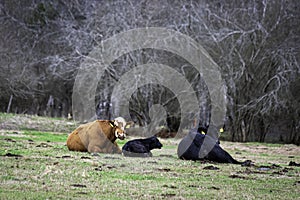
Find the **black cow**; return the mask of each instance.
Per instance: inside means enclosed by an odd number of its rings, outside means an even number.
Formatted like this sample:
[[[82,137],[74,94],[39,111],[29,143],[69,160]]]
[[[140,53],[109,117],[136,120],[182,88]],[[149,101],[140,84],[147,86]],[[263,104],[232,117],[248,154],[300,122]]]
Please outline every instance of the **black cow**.
[[[122,147],[122,152],[124,156],[133,157],[151,157],[153,153],[149,152],[153,149],[159,149],[163,146],[157,138],[156,136],[154,136],[144,139],[137,139],[129,141]]]
[[[238,161],[233,158],[232,157],[229,153],[222,149],[218,143],[218,139],[213,139],[211,136],[199,133],[197,130],[193,130],[189,132],[189,134],[182,139],[178,146],[177,152],[178,156],[180,159],[191,160],[207,160],[221,163],[244,164],[245,162],[249,162],[250,161],[240,162]],[[203,148],[200,153],[201,146]],[[205,143],[203,143],[204,141],[205,139]]]

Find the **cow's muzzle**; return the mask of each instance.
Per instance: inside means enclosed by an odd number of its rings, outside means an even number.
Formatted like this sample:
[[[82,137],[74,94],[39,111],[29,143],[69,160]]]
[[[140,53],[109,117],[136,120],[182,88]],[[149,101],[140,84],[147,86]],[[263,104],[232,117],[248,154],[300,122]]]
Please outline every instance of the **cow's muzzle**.
[[[124,140],[126,136],[125,132],[121,133],[120,133],[117,131],[115,131],[115,135],[118,139],[123,140]]]
[[[120,140],[124,140],[126,136],[125,134],[121,134],[123,135],[119,135],[118,137]]]

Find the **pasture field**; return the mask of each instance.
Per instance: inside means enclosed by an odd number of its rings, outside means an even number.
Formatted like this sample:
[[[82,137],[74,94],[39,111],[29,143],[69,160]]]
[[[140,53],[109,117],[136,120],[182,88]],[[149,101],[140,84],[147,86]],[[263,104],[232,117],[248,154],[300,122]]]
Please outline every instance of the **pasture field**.
[[[254,162],[254,166],[245,166],[229,164],[222,164],[200,161],[199,162],[179,160],[176,154],[176,149],[180,139],[160,139],[164,147],[158,150],[152,150],[153,158],[130,158],[114,154],[101,154],[97,156],[93,156],[87,153],[70,152],[65,145],[67,137],[67,132],[59,132],[23,129],[13,130],[0,129],[0,136],[0,199],[273,199],[300,199],[300,167],[294,165],[300,162],[300,147],[295,145],[248,143],[237,143],[221,141],[221,146],[239,161],[249,159]],[[125,141],[117,141],[121,147],[126,141],[135,138],[129,136]]]

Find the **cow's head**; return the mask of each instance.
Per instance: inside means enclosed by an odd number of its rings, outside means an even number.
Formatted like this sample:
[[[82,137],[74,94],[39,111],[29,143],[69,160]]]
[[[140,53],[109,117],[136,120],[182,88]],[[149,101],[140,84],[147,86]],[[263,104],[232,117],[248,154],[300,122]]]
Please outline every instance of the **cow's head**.
[[[114,119],[114,125],[117,126],[123,130],[125,130],[126,123],[125,119],[121,117],[118,117]]]
[[[116,126],[116,121],[114,120],[115,121],[110,121],[110,126],[112,127],[116,138],[123,140],[124,140],[126,136],[125,131],[126,130],[124,130],[117,125]]]
[[[150,140],[150,145],[149,143],[150,150],[155,149],[161,149],[163,146],[156,136],[153,136],[149,138]]]

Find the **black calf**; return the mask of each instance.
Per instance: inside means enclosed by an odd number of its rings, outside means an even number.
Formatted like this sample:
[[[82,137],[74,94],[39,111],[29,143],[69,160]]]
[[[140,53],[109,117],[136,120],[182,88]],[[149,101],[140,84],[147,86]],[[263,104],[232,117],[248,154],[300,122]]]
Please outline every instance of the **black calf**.
[[[144,139],[137,139],[129,141],[122,147],[122,152],[124,156],[133,157],[151,157],[152,155],[151,150],[156,148],[159,149],[163,146],[157,138],[156,136],[154,136]]]
[[[180,143],[179,143],[177,151],[178,156],[180,159],[191,160],[208,160],[221,163],[243,164],[243,162],[240,162],[231,157],[231,155],[221,148],[218,143],[218,140],[214,140],[213,138],[208,135],[201,134],[196,131],[197,130],[192,130],[188,135],[184,137]],[[203,148],[200,153],[201,146]],[[204,141],[205,139],[205,143],[203,143]]]

